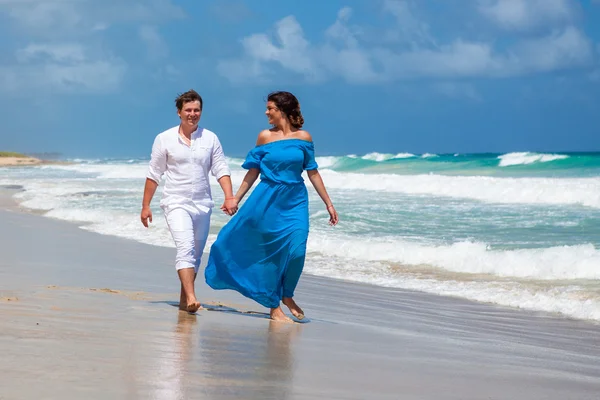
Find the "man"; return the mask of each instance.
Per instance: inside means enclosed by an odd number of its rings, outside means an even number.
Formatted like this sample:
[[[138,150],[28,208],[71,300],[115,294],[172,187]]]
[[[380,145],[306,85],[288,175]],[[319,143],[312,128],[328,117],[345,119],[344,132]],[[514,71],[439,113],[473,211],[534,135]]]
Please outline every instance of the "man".
[[[160,206],[164,212],[166,220],[176,246],[176,269],[181,283],[180,310],[195,312],[202,307],[195,296],[194,284],[209,231],[211,213],[214,203],[212,199],[208,172],[215,176],[225,195],[225,201],[220,209],[232,216],[237,210],[237,202],[233,194],[230,173],[219,139],[213,132],[198,126],[202,111],[203,102],[201,96],[193,89],[178,96],[175,101],[180,124],[157,135],[154,142],[145,185],[141,215],[141,221],[146,228],[152,220],[150,204],[163,174],[165,174],[165,183]]]

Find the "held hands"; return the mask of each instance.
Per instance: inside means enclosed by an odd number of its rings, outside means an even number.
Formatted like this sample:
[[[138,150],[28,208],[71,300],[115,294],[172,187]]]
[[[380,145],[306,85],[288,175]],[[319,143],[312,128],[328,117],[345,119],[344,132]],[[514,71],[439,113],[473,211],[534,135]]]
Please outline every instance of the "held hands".
[[[332,204],[328,206],[327,205],[327,210],[330,216],[329,223],[329,224],[333,226],[337,225],[337,224],[339,220],[337,212]]]
[[[152,213],[150,207],[143,207],[140,216],[142,224],[147,228],[152,221]]]
[[[220,208],[224,213],[230,216],[232,216],[237,212],[238,208],[238,200],[234,197],[230,197],[232,198],[226,198],[223,204]]]

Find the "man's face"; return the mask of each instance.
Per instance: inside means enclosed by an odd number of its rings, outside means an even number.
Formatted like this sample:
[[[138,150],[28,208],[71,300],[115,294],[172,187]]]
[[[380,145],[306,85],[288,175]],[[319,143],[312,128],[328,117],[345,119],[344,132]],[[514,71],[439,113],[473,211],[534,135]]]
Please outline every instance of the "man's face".
[[[181,120],[181,123],[186,125],[190,127],[195,127],[199,122],[202,112],[199,101],[193,101],[191,102],[184,103],[182,109],[178,110],[178,114]]]

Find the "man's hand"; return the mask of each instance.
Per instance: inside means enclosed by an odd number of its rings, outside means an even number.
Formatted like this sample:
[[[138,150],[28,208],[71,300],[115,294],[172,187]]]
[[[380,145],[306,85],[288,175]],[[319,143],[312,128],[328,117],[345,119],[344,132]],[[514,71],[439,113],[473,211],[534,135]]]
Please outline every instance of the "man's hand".
[[[152,212],[149,206],[146,206],[142,208],[141,214],[140,216],[142,224],[147,228],[152,221]]]
[[[220,208],[222,211],[230,216],[232,216],[237,212],[238,208],[238,202],[236,198],[232,198],[230,199],[226,199],[222,206]]]

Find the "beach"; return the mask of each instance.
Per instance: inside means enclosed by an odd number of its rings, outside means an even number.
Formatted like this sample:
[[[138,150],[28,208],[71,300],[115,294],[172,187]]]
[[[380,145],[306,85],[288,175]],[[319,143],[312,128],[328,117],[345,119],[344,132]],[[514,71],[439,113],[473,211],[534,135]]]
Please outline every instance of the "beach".
[[[34,165],[38,165],[44,162],[39,159],[31,157],[0,157],[0,167],[12,167],[17,166]]]
[[[596,399],[600,389],[600,324],[541,312],[526,311],[403,289],[387,288],[304,274],[295,297],[308,316],[304,323],[284,324],[268,321],[265,309],[231,291],[211,291],[199,275],[196,292],[206,309],[193,315],[177,311],[178,283],[173,266],[174,249],[83,230],[75,224],[24,212],[11,200],[16,188],[0,190],[0,238],[3,250],[0,262],[0,350],[4,358],[0,371],[0,399],[185,399],[192,398],[225,399],[234,398],[277,399]]]

